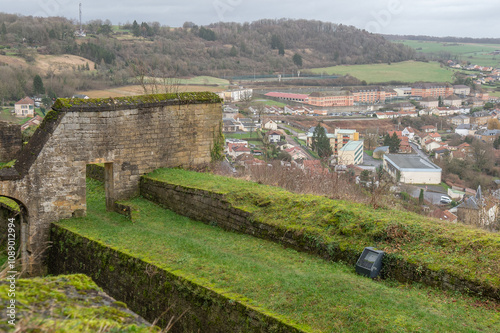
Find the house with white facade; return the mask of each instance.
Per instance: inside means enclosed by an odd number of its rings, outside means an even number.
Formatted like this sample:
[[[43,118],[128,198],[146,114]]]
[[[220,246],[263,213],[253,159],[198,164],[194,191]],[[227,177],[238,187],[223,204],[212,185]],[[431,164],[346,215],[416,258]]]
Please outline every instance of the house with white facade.
[[[34,112],[35,102],[31,98],[27,97],[24,98],[15,103],[15,115],[18,117],[32,117],[34,116]]]

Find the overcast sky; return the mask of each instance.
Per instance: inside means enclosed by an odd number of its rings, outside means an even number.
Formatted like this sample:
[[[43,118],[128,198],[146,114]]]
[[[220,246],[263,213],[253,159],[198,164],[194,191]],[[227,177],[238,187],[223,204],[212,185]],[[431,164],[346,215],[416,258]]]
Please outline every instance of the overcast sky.
[[[299,0],[172,0],[26,0],[2,0],[1,12],[38,16],[62,16],[72,19],[78,19],[79,3],[82,3],[83,14],[82,18],[83,22],[95,19],[109,19],[114,24],[138,21],[152,22],[157,21],[164,25],[177,27],[188,21],[201,25],[222,21],[229,22],[249,22],[264,18],[294,18],[315,19],[323,21],[351,25],[377,33],[441,36],[480,37],[500,38],[500,3],[496,0],[324,0],[309,1]]]

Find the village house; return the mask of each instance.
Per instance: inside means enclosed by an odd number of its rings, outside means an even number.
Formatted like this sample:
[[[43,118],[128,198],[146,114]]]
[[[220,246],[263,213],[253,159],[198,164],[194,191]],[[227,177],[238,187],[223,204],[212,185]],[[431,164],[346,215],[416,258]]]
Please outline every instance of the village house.
[[[223,132],[226,133],[232,133],[236,132],[240,130],[240,123],[231,118],[224,118],[223,121]]]
[[[248,141],[245,140],[228,138],[225,140],[227,149],[231,149],[237,147],[248,147]]]
[[[464,124],[457,126],[457,128],[455,129],[455,133],[461,135],[462,137],[470,135],[474,135],[476,131],[478,128],[478,126],[474,124]]]
[[[263,129],[271,130],[275,130],[274,131],[278,129],[277,123],[275,121],[271,120],[267,120],[263,122]]]
[[[492,197],[485,198],[482,193],[481,187],[479,186],[475,196],[472,196],[464,200],[457,208],[458,221],[462,223],[479,227],[492,231],[497,231],[500,229],[497,221],[499,210],[498,200]]]
[[[437,141],[430,139],[428,139],[424,141],[424,145],[423,145],[426,151],[429,152],[433,151],[433,150],[441,148],[442,146],[439,142],[435,142]]]
[[[328,174],[328,169],[323,167],[320,160],[303,160],[301,168],[306,172],[310,174]]]
[[[276,143],[280,142],[281,138],[281,133],[277,131],[271,131],[266,133],[266,138],[267,142],[272,143]]]
[[[494,118],[489,112],[485,111],[478,111],[471,114],[470,121],[471,124],[475,124],[479,126],[487,124],[489,120]]]
[[[15,113],[16,117],[32,117],[34,116],[34,112],[35,102],[31,98],[27,97],[24,98],[15,103]]]
[[[441,135],[439,133],[435,132],[431,132],[424,136],[423,135],[423,140],[425,141],[429,140],[433,140],[437,142],[441,142],[442,140]]]
[[[459,97],[455,95],[451,95],[444,98],[443,103],[446,106],[460,107],[462,104],[463,100]]]
[[[437,98],[433,97],[426,97],[419,101],[419,103],[420,105],[425,108],[436,108],[439,106],[439,102]]]
[[[441,220],[446,221],[453,223],[456,223],[457,221],[457,216],[449,211],[450,210],[444,210],[444,211],[438,208],[432,212],[431,216],[435,218],[437,218]]]
[[[432,125],[426,125],[421,127],[421,130],[426,133],[437,132],[437,130],[436,126]]]
[[[230,90],[217,93],[221,99],[222,98],[225,102],[237,102],[251,99],[253,94],[253,89],[249,88],[244,89],[242,88],[243,89]]]
[[[395,132],[397,136],[400,141],[399,151],[397,152],[402,153],[411,153],[412,151],[412,149],[409,143],[409,139],[408,137],[403,135],[403,131],[388,131],[388,134],[391,138]]]
[[[468,124],[470,123],[470,119],[468,116],[464,115],[457,115],[459,116],[452,117],[450,120],[450,121],[453,125],[458,126],[464,124]]]
[[[454,85],[453,88],[454,94],[459,95],[457,96],[465,97],[469,95],[471,91],[471,89],[469,86],[463,85]]]
[[[294,160],[306,159],[307,157],[303,151],[300,148],[296,147],[292,147],[284,150],[289,154],[290,154],[291,158]]]
[[[492,130],[481,130],[477,131],[474,135],[477,139],[481,140],[487,143],[493,143],[500,134],[500,130],[496,129]]]
[[[472,107],[482,107],[484,103],[482,100],[476,97],[472,97],[472,98],[467,99],[467,104]]]
[[[39,126],[43,120],[43,118],[39,115],[34,115],[36,116],[32,118],[21,126],[21,131],[23,131],[30,127],[35,126]]]
[[[415,130],[411,127],[406,127],[401,133],[403,137],[408,137],[409,140],[414,140],[415,132]]]
[[[228,149],[228,155],[234,158],[236,158],[244,154],[251,154],[251,149],[247,147],[243,146],[236,146],[229,148]]]

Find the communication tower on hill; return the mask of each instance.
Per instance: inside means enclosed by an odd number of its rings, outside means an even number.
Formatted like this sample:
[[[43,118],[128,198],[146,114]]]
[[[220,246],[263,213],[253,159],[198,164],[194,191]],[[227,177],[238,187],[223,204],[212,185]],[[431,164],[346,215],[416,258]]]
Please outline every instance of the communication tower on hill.
[[[79,3],[79,30],[75,32],[75,35],[78,37],[86,37],[86,34],[84,30],[83,31],[82,20],[82,3]]]

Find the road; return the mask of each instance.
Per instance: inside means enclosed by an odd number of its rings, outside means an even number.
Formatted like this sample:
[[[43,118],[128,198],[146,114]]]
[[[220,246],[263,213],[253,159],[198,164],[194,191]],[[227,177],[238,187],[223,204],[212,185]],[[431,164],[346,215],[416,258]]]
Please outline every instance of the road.
[[[424,200],[436,205],[442,204],[440,202],[441,195],[442,196],[447,196],[446,191],[445,193],[444,188],[441,193],[427,190],[426,191],[424,186],[421,187],[409,185],[406,185],[407,189],[407,193],[413,197],[418,198],[420,194],[420,189],[424,187]]]
[[[415,152],[421,157],[426,160],[429,161],[427,154],[425,154],[421,149],[420,150],[416,144],[410,142],[410,145]]]
[[[298,136],[298,133],[284,125],[280,124],[278,124],[278,128],[285,130],[285,129],[289,131],[293,134],[291,135],[287,135],[285,131],[285,140],[286,140],[288,144],[298,147],[307,157],[307,159],[311,160],[316,159],[311,155],[310,155],[306,149],[294,140],[293,136]]]
[[[363,161],[362,165],[367,166],[373,166],[376,168],[378,168],[383,162],[382,160],[378,160],[369,155],[365,152],[363,154]]]

